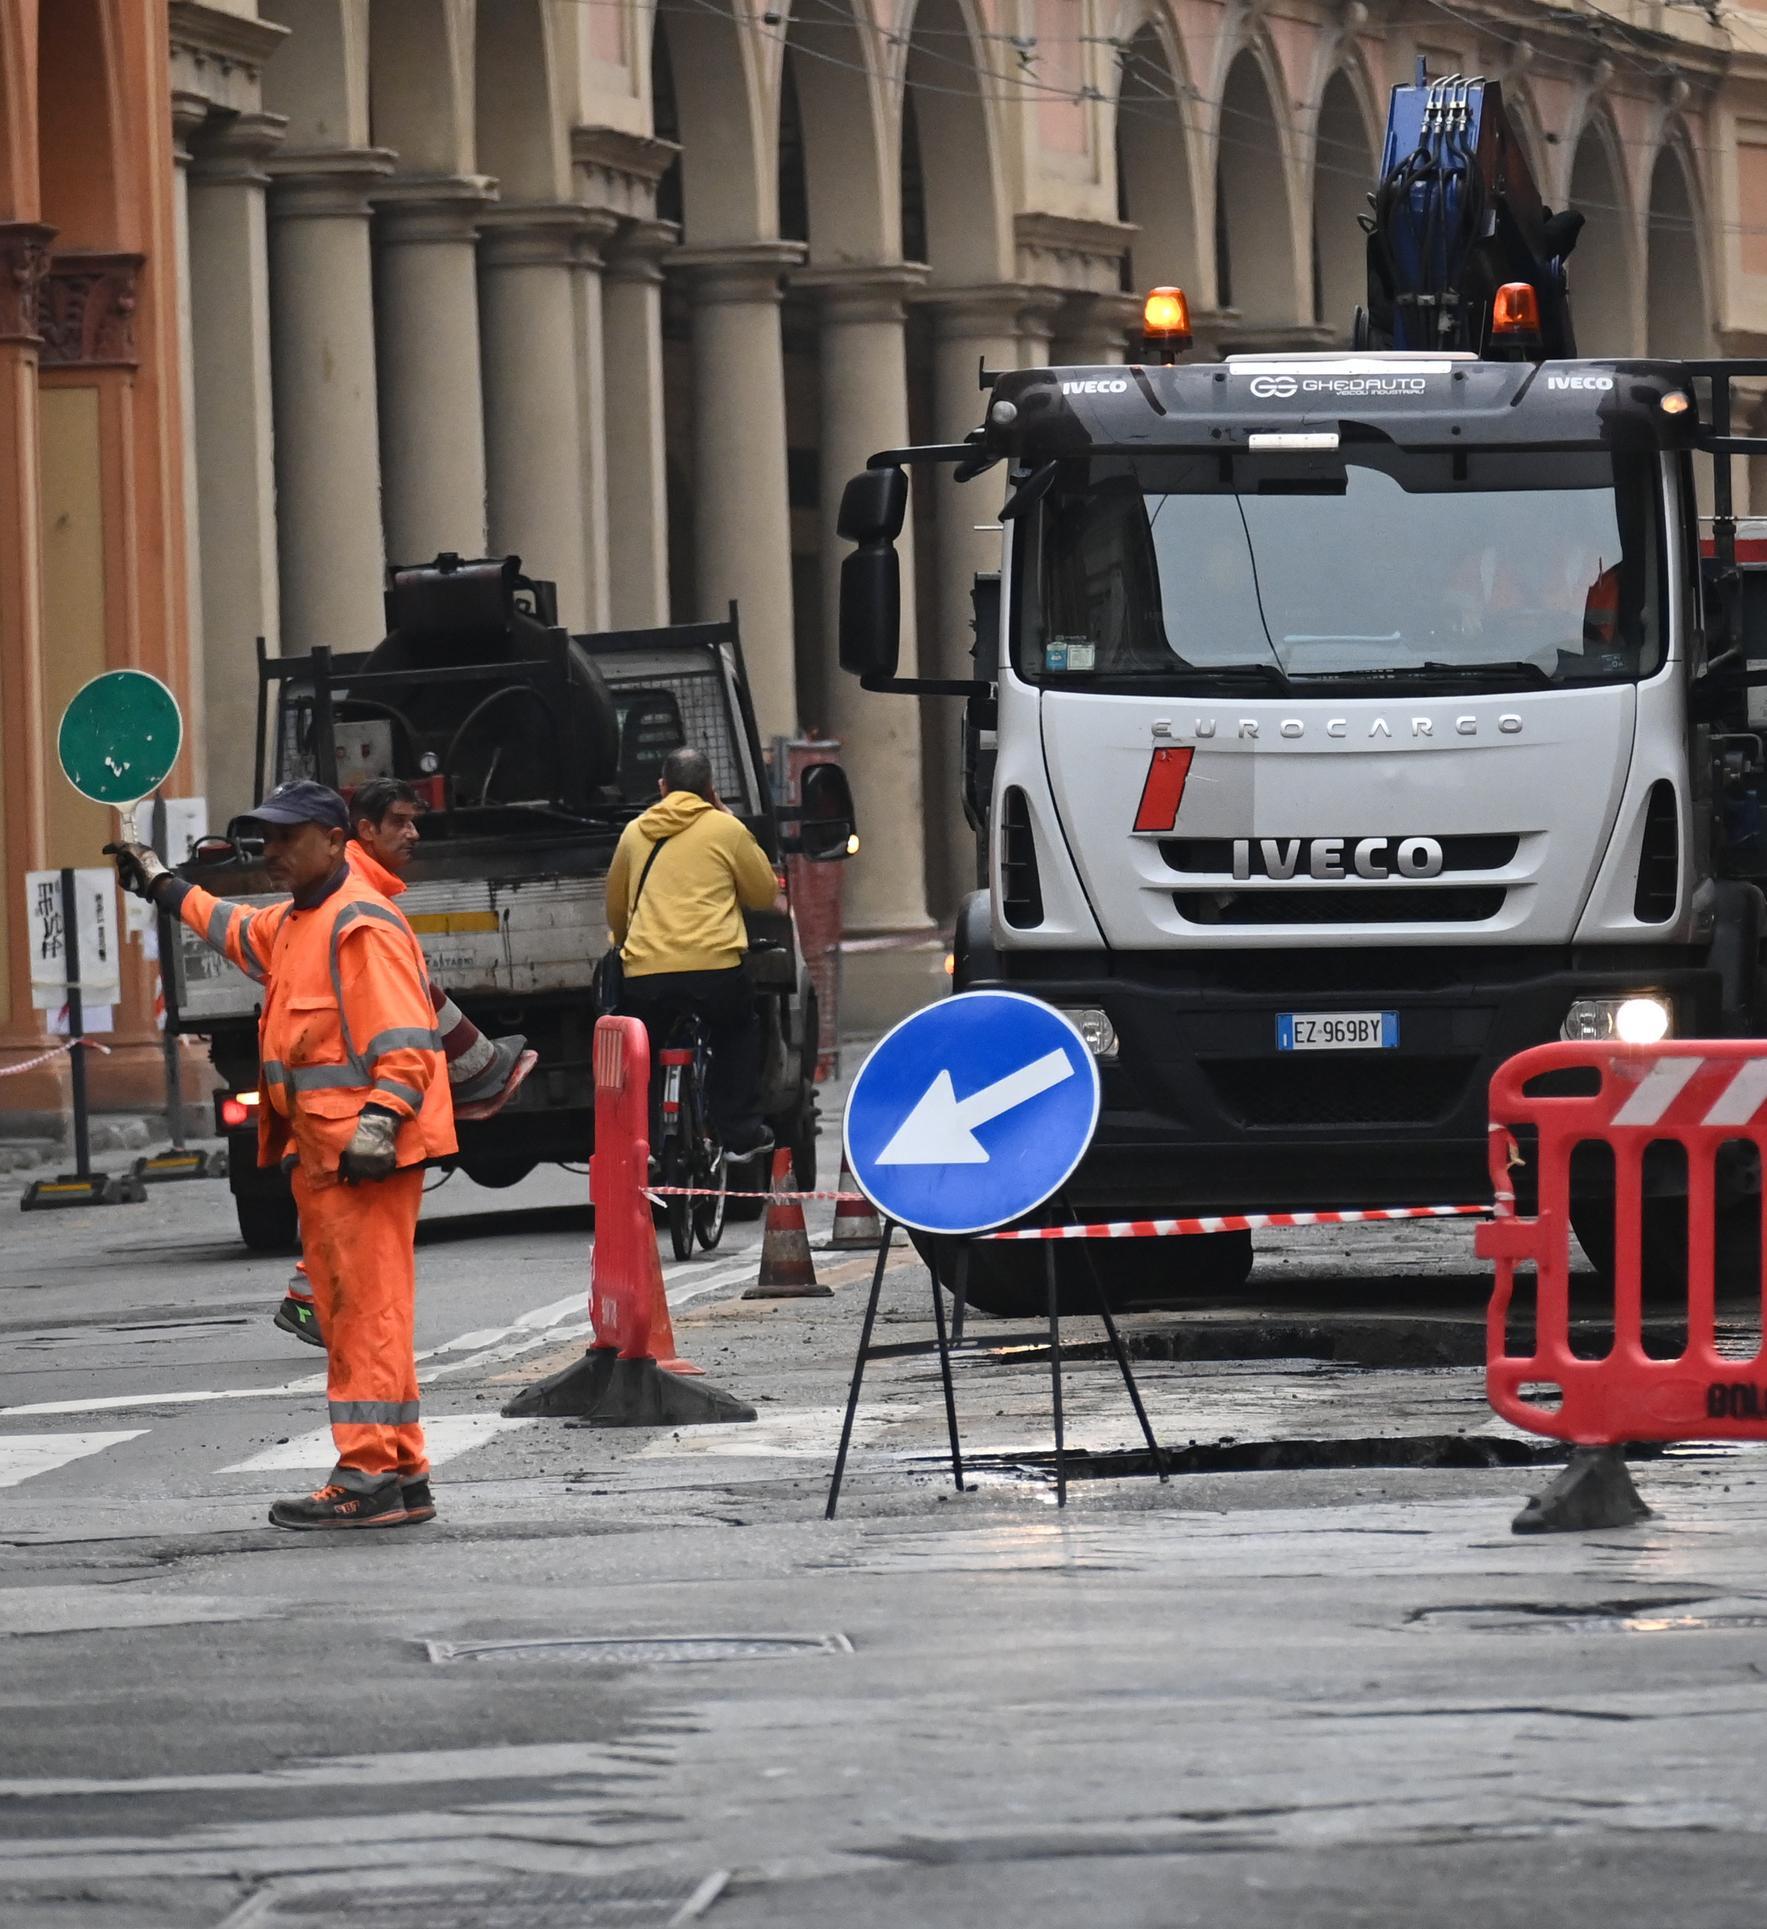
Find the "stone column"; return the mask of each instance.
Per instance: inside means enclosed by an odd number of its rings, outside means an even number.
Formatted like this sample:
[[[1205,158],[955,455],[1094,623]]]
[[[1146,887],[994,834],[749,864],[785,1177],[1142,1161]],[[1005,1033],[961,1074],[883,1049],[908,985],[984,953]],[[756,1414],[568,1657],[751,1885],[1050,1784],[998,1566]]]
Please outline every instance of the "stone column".
[[[669,622],[669,549],[661,323],[662,259],[678,244],[679,232],[673,223],[640,219],[624,225],[606,248],[602,286],[605,382],[605,444],[615,485],[607,491],[608,546],[617,563],[609,584],[609,620],[615,628],[660,626]]]
[[[46,866],[46,802],[54,755],[44,733],[42,585],[38,420],[39,294],[55,229],[38,223],[0,223],[0,640],[0,896],[0,1068],[41,1052],[44,1027],[31,1002],[28,925],[22,914],[23,873]],[[6,1080],[8,1111],[60,1111],[66,1080],[65,1060]]]
[[[1142,298],[1127,294],[1088,294],[1073,297],[1060,312],[1053,349],[1053,361],[1062,366],[1102,366],[1123,364],[1132,330],[1139,332],[1142,310]]]
[[[492,195],[482,178],[397,177],[375,191],[375,330],[380,380],[380,435],[387,554],[393,564],[424,562],[443,551],[482,555],[486,545],[486,477],[476,252],[477,232]]]
[[[1016,362],[1021,367],[1044,367],[1050,365],[1058,318],[1066,298],[1060,289],[1051,287],[1022,287],[1015,291],[1018,297],[1019,346]]]
[[[585,209],[575,254],[576,386],[581,485],[584,513],[581,535],[589,627],[602,630],[610,624],[610,580],[618,564],[610,556],[608,533],[608,499],[622,484],[610,471],[606,417],[602,244],[618,225],[618,217],[603,209]]]
[[[382,533],[369,194],[391,171],[394,156],[382,149],[283,152],[270,163],[269,237],[271,337],[277,520],[283,641],[296,654],[319,644],[348,649],[366,647],[382,633],[383,542]]]
[[[215,827],[252,803],[257,723],[256,637],[263,636],[273,653],[280,648],[276,494],[265,163],[283,143],[283,124],[278,117],[245,113],[224,124],[200,145],[190,181],[192,331],[197,375],[190,469],[196,479],[201,566],[192,588],[201,592],[206,790]]]
[[[177,328],[181,382],[184,518],[188,592],[187,607],[189,680],[187,721],[191,726],[188,753],[197,785],[206,784],[208,723],[203,638],[203,608],[200,596],[201,573],[195,421],[195,376],[189,175],[192,161],[191,141],[208,116],[209,104],[202,96],[175,90],[171,100],[174,176],[173,228],[176,257]]]
[[[489,543],[492,554],[519,553],[529,573],[556,582],[560,621],[575,631],[590,625],[591,609],[586,583],[584,464],[578,413],[577,249],[587,216],[578,205],[506,205],[483,215],[479,256]]]
[[[998,468],[959,486],[945,464],[928,476],[916,476],[914,488],[934,487],[937,537],[937,633],[922,645],[926,675],[962,678],[973,673],[972,583],[976,573],[1000,568],[1001,536],[976,526],[994,524],[1004,495]],[[1015,285],[929,292],[934,324],[934,441],[955,442],[981,423],[987,399],[978,383],[978,366],[1001,370],[1021,364],[1020,326],[1025,291]],[[961,798],[961,705],[947,698],[927,704],[929,881],[935,909],[946,911],[978,883],[976,840],[964,817]]]
[[[804,259],[801,244],[758,242],[734,247],[679,250],[670,264],[688,276],[693,312],[695,507],[698,619],[721,618],[730,599],[739,601],[744,645],[762,736],[794,734],[797,726],[783,358],[780,318],[781,277]]]
[[[862,826],[871,828],[845,881],[846,929],[858,933],[923,929],[927,923],[920,706],[910,700],[867,693],[836,667],[840,570],[849,546],[835,534],[842,489],[875,451],[909,442],[904,300],[924,279],[925,269],[904,264],[813,269],[794,278],[795,288],[816,294],[820,300],[822,641],[829,664],[829,728],[842,743]],[[905,528],[898,546],[903,580],[901,674],[916,674],[915,575],[911,529]]]

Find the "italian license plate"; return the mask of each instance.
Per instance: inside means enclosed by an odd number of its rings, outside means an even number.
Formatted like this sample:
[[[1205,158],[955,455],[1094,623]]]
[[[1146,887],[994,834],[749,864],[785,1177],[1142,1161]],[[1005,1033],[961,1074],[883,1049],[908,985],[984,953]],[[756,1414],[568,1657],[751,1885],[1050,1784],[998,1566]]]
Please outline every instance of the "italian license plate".
[[[1283,1051],[1396,1049],[1399,1041],[1398,1013],[1390,1011],[1346,1013],[1282,1013],[1277,1016],[1277,1049]]]

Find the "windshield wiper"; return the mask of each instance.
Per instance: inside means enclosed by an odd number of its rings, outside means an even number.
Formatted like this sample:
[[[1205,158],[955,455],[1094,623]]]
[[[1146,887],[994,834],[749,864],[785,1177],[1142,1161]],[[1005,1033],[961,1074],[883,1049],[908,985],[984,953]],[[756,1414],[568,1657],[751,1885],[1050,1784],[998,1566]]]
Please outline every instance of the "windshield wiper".
[[[1551,674],[1530,660],[1458,662],[1427,661],[1415,668],[1396,671],[1397,676],[1424,675],[1445,680],[1477,680],[1500,679],[1507,682],[1518,677],[1542,686],[1551,686],[1555,680]]]
[[[1247,662],[1217,665],[1204,665],[1185,662],[1181,659],[1179,667],[1190,676],[1233,684],[1253,684],[1287,691],[1294,689],[1294,680],[1276,663]]]

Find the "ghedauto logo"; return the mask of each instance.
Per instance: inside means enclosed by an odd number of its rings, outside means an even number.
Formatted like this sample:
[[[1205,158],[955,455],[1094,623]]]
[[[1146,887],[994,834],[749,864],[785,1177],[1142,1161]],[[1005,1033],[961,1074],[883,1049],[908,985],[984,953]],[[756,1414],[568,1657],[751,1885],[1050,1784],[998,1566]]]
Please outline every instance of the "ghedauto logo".
[[[1259,374],[1249,378],[1249,394],[1256,399],[1289,399],[1298,396],[1322,396],[1336,398],[1369,397],[1411,397],[1427,394],[1428,382],[1423,376],[1343,375],[1296,376],[1277,374]]]

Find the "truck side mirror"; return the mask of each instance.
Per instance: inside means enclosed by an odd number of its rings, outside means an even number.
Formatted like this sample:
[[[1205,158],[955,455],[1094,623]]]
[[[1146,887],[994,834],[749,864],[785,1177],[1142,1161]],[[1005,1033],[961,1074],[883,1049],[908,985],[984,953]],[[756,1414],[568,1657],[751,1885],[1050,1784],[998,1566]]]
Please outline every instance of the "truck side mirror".
[[[813,861],[843,860],[856,850],[855,808],[850,785],[843,768],[835,763],[816,763],[804,769],[800,782],[800,818],[797,841],[800,854]]]
[[[893,678],[899,662],[901,593],[899,559],[895,544],[905,520],[908,484],[900,467],[869,468],[852,478],[845,488],[837,522],[837,534],[858,546],[842,563],[839,609],[839,654],[842,669],[862,677]]]

